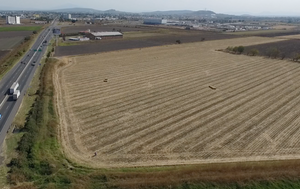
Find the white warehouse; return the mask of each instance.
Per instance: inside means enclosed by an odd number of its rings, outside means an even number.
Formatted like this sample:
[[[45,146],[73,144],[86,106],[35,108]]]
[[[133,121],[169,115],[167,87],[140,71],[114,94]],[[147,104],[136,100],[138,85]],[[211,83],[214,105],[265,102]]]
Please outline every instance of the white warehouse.
[[[148,18],[144,19],[144,24],[152,25],[156,25],[165,24],[167,23],[167,20],[163,19],[153,18]]]
[[[21,24],[20,20],[20,16],[7,16],[6,19],[6,23],[9,24]]]

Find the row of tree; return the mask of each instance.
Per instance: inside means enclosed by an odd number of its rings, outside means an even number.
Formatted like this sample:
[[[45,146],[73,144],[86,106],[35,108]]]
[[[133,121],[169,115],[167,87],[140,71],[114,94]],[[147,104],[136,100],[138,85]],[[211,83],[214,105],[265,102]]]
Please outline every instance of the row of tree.
[[[279,58],[283,60],[284,59],[286,58],[286,54],[285,53],[280,51],[278,48],[274,47],[270,48],[269,48],[265,51],[265,55],[270,58],[275,58],[275,59]],[[230,46],[226,48],[226,51],[231,53],[238,54],[242,54],[244,52],[245,48],[242,46],[238,46],[232,47]],[[258,49],[254,48],[250,49],[252,50],[247,51],[246,55],[254,56],[258,55],[260,53]],[[298,62],[300,59],[300,53],[294,53],[291,58],[292,60]]]
[[[232,47],[230,46],[226,48],[226,51],[237,54],[238,52],[238,54],[242,54],[243,53],[245,49],[244,46],[238,46]]]
[[[226,51],[231,53],[238,54],[242,54],[245,50],[244,46],[238,46],[232,47],[230,46],[226,48]],[[247,52],[247,55],[255,56],[259,54],[259,51],[255,48],[251,49],[251,50]]]

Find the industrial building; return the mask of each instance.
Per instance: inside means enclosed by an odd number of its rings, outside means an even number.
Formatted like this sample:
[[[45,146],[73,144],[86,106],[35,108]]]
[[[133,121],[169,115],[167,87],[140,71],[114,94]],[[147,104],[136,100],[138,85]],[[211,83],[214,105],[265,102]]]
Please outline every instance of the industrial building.
[[[21,24],[20,20],[20,16],[7,16],[6,19],[6,23],[9,24]]]
[[[165,24],[167,23],[167,20],[165,19],[151,18],[148,18],[144,19],[144,24],[152,25],[156,25]]]
[[[89,32],[91,33],[86,33],[86,37],[90,38],[92,40],[109,39],[116,38],[123,38],[123,34],[119,32]]]
[[[72,15],[70,14],[64,14],[63,17],[65,19],[72,19]]]

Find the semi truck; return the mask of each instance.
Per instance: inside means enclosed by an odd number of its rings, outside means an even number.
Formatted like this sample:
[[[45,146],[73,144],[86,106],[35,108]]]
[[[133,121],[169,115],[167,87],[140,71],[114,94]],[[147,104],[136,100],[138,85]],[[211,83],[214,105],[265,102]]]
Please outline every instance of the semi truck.
[[[14,82],[10,88],[10,93],[12,94],[16,91],[19,86],[20,85],[16,82]]]
[[[18,99],[20,95],[20,91],[19,90],[15,90],[13,94],[13,100],[17,100]]]

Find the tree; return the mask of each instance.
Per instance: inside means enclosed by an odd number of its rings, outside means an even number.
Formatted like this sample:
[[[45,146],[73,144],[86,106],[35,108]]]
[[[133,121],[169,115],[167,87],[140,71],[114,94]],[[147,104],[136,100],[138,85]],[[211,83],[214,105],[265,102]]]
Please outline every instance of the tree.
[[[296,62],[300,59],[300,54],[298,53],[294,53],[293,57],[293,61],[297,61]]]
[[[239,47],[235,46],[232,51],[235,53],[238,52],[238,48]]]
[[[243,46],[239,46],[238,48],[237,46],[237,52],[241,53],[240,54],[244,52],[244,47]]]
[[[276,57],[279,56],[280,52],[277,48],[273,48],[272,50],[272,54],[274,58],[278,58]]]
[[[54,52],[55,48],[54,50],[54,46],[52,49],[52,52]]]
[[[229,46],[225,49],[230,52],[233,51],[233,47]]]
[[[250,50],[250,54],[253,56],[255,56],[259,54],[259,51],[256,49],[254,48]]]
[[[277,58],[279,56],[280,52],[277,48],[270,48],[267,50],[267,54],[270,59],[272,57]]]
[[[33,31],[33,34],[37,34],[37,31]]]
[[[24,41],[27,41],[31,39],[31,38],[32,37],[28,36],[24,38]]]
[[[48,59],[51,55],[51,52],[48,52],[47,57]]]

